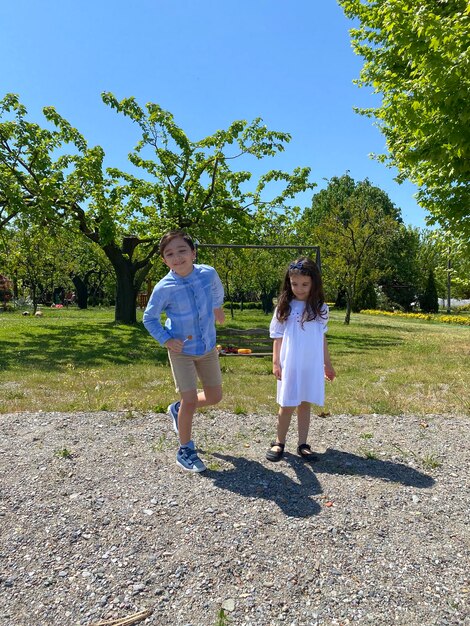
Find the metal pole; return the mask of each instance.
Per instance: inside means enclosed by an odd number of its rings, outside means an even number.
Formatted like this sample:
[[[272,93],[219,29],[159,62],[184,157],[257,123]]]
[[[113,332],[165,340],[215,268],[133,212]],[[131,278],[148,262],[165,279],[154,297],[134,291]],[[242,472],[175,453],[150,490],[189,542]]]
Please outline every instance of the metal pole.
[[[450,314],[451,312],[451,263],[450,246],[448,251],[447,268],[447,313]]]

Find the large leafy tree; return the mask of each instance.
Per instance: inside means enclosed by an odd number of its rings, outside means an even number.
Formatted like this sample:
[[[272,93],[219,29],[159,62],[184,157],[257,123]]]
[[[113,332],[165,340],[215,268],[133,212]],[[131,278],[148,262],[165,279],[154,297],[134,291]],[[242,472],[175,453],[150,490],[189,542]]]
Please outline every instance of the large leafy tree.
[[[455,231],[470,237],[470,63],[470,7],[467,0],[365,0],[338,0],[348,17],[359,19],[359,26],[351,30],[353,49],[365,59],[358,84],[362,86],[372,86],[375,92],[382,95],[380,107],[359,110],[359,112],[374,118],[385,137],[389,154],[377,158],[399,169],[399,180],[409,179],[419,186],[417,201],[431,213],[430,223],[436,222]]]
[[[116,275],[116,321],[131,323],[136,319],[135,300],[142,283],[150,271],[158,251],[158,241],[163,232],[171,228],[185,228],[202,241],[208,238],[248,241],[255,221],[268,221],[270,213],[300,192],[313,186],[308,180],[309,168],[297,168],[290,174],[277,170],[268,171],[246,192],[252,175],[247,171],[234,169],[232,163],[251,157],[262,159],[282,151],[290,138],[288,134],[268,130],[259,118],[252,122],[236,121],[225,131],[219,131],[199,141],[191,141],[176,124],[172,115],[154,103],[141,108],[132,97],[118,101],[111,93],[102,95],[105,103],[137,124],[142,138],[129,156],[132,173],[104,166],[105,154],[101,147],[89,147],[84,137],[50,106],[42,110],[53,130],[28,121],[26,110],[15,95],[8,95],[0,102],[0,207],[6,216],[26,215],[36,223],[49,224],[58,223],[75,228],[103,250],[113,267]],[[272,181],[283,188],[267,201],[268,189]]]
[[[388,241],[380,261],[380,275],[378,282],[391,307],[397,305],[407,311],[412,310],[414,304],[416,303],[421,284],[421,279],[419,262],[420,234],[418,229],[399,225]]]
[[[314,196],[311,209],[306,210],[298,228],[312,229],[313,239],[321,245],[324,281],[327,286],[335,285],[336,289],[344,291],[346,298],[346,308],[345,323],[349,325],[351,313],[356,307],[360,290],[364,291],[368,284],[374,284],[380,275],[381,259],[388,242],[401,223],[398,209],[381,189],[374,186],[367,180],[357,183],[347,174],[339,178],[332,178],[326,188]]]

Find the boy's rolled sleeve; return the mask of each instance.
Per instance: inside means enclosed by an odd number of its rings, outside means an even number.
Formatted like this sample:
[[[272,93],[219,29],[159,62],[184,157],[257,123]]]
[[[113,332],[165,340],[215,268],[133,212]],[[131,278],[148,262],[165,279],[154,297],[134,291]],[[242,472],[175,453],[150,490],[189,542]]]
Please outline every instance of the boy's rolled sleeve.
[[[223,285],[219,276],[215,269],[214,274],[212,282],[212,290],[213,304],[214,308],[221,308],[223,304],[224,298],[224,290]]]
[[[163,346],[172,336],[165,327],[162,326],[161,321],[161,315],[165,305],[161,296],[156,287],[153,291],[143,315],[143,324],[152,337]]]

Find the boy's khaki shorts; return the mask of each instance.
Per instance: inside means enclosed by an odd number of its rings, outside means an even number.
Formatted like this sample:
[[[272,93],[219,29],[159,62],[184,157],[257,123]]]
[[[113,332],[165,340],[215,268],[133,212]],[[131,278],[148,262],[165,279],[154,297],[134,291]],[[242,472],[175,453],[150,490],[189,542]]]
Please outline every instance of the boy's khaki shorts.
[[[200,356],[186,355],[168,350],[168,354],[172,372],[175,383],[176,391],[180,393],[193,390],[198,388],[198,376],[202,384],[203,388],[208,387],[222,386],[222,381],[218,351],[215,347],[212,351]]]

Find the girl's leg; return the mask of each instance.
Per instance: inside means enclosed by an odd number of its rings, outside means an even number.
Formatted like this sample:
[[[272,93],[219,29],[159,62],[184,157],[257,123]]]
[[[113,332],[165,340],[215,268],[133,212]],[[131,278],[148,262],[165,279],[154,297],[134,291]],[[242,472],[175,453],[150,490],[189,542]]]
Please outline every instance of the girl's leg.
[[[298,445],[306,444],[308,435],[310,423],[311,404],[308,402],[303,402],[297,407],[298,429]]]
[[[280,407],[278,414],[276,442],[272,443],[270,448],[266,454],[266,458],[270,461],[279,461],[282,457],[284,453],[284,448],[286,440],[287,434],[295,407]]]
[[[288,430],[290,425],[291,420],[295,407],[280,407],[278,415],[277,430],[277,437],[276,442],[280,443],[285,444]]]

